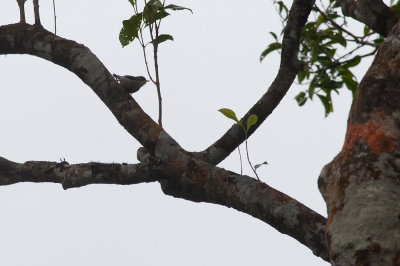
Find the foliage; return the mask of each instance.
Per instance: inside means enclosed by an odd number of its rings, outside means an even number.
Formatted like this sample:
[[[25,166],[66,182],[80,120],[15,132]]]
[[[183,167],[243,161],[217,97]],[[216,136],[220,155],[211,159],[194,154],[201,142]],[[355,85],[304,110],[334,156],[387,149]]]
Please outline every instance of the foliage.
[[[142,12],[139,12],[137,0],[128,0],[132,6],[135,14],[129,19],[122,22],[123,26],[119,35],[119,40],[123,47],[138,39],[143,51],[144,60],[147,72],[152,83],[156,86],[158,98],[158,103],[159,115],[158,122],[161,127],[162,125],[162,102],[159,70],[158,55],[158,45],[169,40],[174,41],[173,37],[169,34],[160,34],[160,27],[162,19],[163,19],[170,15],[168,11],[188,10],[191,12],[193,11],[188,8],[172,4],[165,5],[165,0],[162,2],[158,0],[149,0],[151,1],[144,0],[144,7]],[[153,48],[154,68],[154,75],[152,75],[150,71],[146,51],[147,44],[152,44]],[[143,36],[143,29],[148,29],[151,41],[146,42]]]
[[[260,180],[256,171],[257,169],[263,165],[269,164],[265,160],[263,163],[257,164],[253,167],[249,157],[248,146],[247,140],[248,138],[248,132],[250,128],[258,122],[258,116],[254,114],[251,114],[248,118],[246,124],[246,128],[243,124],[237,117],[234,111],[230,109],[226,108],[224,108],[217,110],[220,112],[226,117],[236,122],[243,130],[245,134],[245,141],[246,151],[248,162],[251,168],[256,176],[258,180]],[[239,146],[238,149],[241,158]]]
[[[246,128],[241,121],[239,121],[234,111],[230,109],[226,108],[223,108],[218,110],[220,112],[226,117],[234,121],[243,128],[245,135],[247,136],[248,131],[251,127],[257,123],[258,119],[257,115],[253,114],[251,114],[248,118],[246,124]]]
[[[145,28],[149,27],[153,24],[160,21],[171,14],[167,12],[169,11],[188,10],[192,13],[192,10],[188,8],[172,4],[166,5],[158,0],[151,0],[148,2],[146,2],[142,12],[137,12],[129,19],[123,21],[123,26],[120,32],[119,37],[120,43],[125,46],[132,42],[139,37],[140,32]],[[172,36],[168,34],[162,34],[148,43],[156,43],[158,44],[168,40],[173,40]],[[137,9],[137,0],[128,0],[131,4],[136,11]]]
[[[354,94],[358,86],[358,82],[353,72],[353,68],[357,66],[364,58],[374,55],[376,53],[378,45],[383,41],[383,37],[366,27],[360,33],[356,34],[351,31],[345,16],[338,15],[341,10],[339,0],[320,0],[315,4],[309,19],[302,32],[299,51],[299,59],[303,65],[303,69],[297,74],[297,81],[301,84],[308,85],[308,88],[303,91],[299,92],[295,98],[299,106],[303,106],[308,100],[313,100],[315,94],[324,106],[325,116],[329,115],[333,111],[332,92],[339,93],[344,86]],[[283,30],[278,38],[277,33],[270,32],[273,40],[261,54],[260,61],[263,61],[267,55],[274,51],[281,52],[281,44],[279,40],[283,34]],[[288,9],[285,3],[280,0],[274,0],[274,3],[281,19],[282,25],[286,25],[288,18]],[[390,2],[392,9],[399,10],[399,0]]]

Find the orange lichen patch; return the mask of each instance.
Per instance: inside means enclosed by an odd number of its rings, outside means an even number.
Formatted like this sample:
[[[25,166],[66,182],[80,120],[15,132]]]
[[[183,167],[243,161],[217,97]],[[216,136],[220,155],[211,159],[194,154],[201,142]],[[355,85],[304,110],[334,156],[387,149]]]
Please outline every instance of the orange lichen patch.
[[[329,214],[328,216],[327,223],[325,224],[330,225],[332,222],[334,217],[338,211],[338,209],[337,208],[333,209]]]
[[[382,116],[378,117],[377,115],[373,115],[367,123],[363,124],[353,125],[351,120],[349,122],[344,145],[343,150],[351,149],[355,141],[360,140],[366,142],[370,149],[373,153],[378,155],[384,152],[389,152],[393,151],[396,147],[398,139],[399,134],[399,130],[396,126],[394,120],[390,117],[383,118]]]

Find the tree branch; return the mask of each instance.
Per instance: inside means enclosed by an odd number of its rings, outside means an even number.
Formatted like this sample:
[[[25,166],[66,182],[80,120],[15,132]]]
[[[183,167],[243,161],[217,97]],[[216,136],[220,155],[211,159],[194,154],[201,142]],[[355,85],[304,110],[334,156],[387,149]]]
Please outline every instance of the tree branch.
[[[40,57],[63,67],[74,73],[86,84],[91,88],[110,110],[117,119],[120,124],[137,140],[148,149],[154,152],[157,145],[162,145],[178,147],[179,145],[156,123],[143,111],[137,103],[115,80],[111,74],[97,57],[86,47],[73,41],[62,38],[44,29],[25,24],[11,24],[13,25],[0,26],[0,54],[28,54]],[[161,132],[164,132],[162,140],[160,137]]]
[[[395,24],[396,24],[400,17],[397,13],[384,4],[384,2],[380,0],[341,0],[341,5],[342,11],[345,16],[349,16],[363,23],[370,28],[376,32],[386,37]]]
[[[66,189],[80,187],[91,184],[118,184],[123,185],[143,183],[153,182],[158,180],[149,168],[141,164],[119,164],[113,163],[109,164],[94,162],[83,164],[70,165],[67,161],[56,162],[36,161],[28,161],[23,164],[12,162],[0,156],[0,186],[13,184],[21,182],[30,182],[39,183],[43,182],[60,183]]]
[[[34,11],[35,25],[37,26],[41,26],[40,18],[39,7],[39,3],[38,1],[40,0],[33,0]]]
[[[197,202],[206,202],[218,204],[234,208],[239,211],[246,213],[269,224],[282,233],[289,235],[312,250],[315,255],[328,261],[328,252],[325,242],[325,227],[326,219],[317,213],[290,197],[250,177],[237,174],[190,157],[180,151],[176,151],[167,163],[159,163],[157,159],[144,152],[142,147],[138,152],[139,159],[147,162],[140,164],[107,164],[94,162],[83,164],[70,165],[65,161],[58,162],[35,161],[29,161],[22,164],[13,162],[0,156],[0,185],[8,185],[20,182],[49,182],[62,184],[64,189],[74,188],[92,184],[119,184],[123,185],[159,181],[165,194]]]
[[[354,39],[352,40],[346,40],[349,41],[353,41],[359,44],[364,45],[375,47],[377,47],[377,44],[371,43],[363,40],[363,38],[355,35],[343,27],[336,23],[334,19],[331,18],[324,12],[315,4],[314,6],[315,10],[319,12],[325,19],[329,21],[332,25],[333,26],[340,30],[344,32],[348,35]]]
[[[18,6],[19,6],[20,16],[20,23],[26,23],[25,14],[24,3],[25,5],[26,0],[17,0]]]
[[[262,183],[246,176],[241,176],[196,159],[182,149],[163,129],[147,116],[133,99],[114,79],[98,58],[86,47],[75,42],[61,38],[41,28],[20,24],[0,27],[0,54],[30,54],[46,59],[67,69],[74,73],[93,90],[112,112],[122,126],[145,147],[148,152],[138,152],[138,159],[145,165],[152,165],[150,173],[142,166],[91,163],[71,166],[65,162],[58,163],[44,162],[28,162],[24,164],[17,164],[1,158],[0,165],[0,181],[5,184],[27,181],[38,182],[53,182],[62,183],[65,188],[80,186],[92,183],[120,183],[149,182],[159,179],[166,194],[184,198],[193,201],[202,201],[224,205],[249,214],[268,223],[281,232],[293,237],[311,249],[317,255],[327,260],[327,250],[324,233],[325,218],[286,195],[277,191]],[[299,63],[296,57],[290,52],[295,50],[297,55],[298,41],[294,42],[306,19],[302,17],[304,21],[295,19],[293,27],[287,27],[285,35],[284,44],[285,49],[282,58],[280,73],[267,94],[278,104],[287,90],[282,91],[279,83],[284,83],[288,89],[296,74]],[[261,112],[266,107],[264,101],[255,106]],[[294,5],[303,5],[304,0],[297,0]],[[292,81],[286,81],[289,74],[293,76]],[[295,14],[291,14],[295,18],[299,17]]]
[[[262,97],[247,113],[241,120],[244,125],[251,114],[256,114],[258,117],[258,122],[248,130],[248,137],[252,134],[272,112],[276,108],[291,86],[299,70],[301,70],[301,64],[297,57],[299,46],[300,34],[307,20],[315,1],[313,0],[295,0],[290,10],[287,24],[285,28],[282,44],[281,61],[278,73],[268,90]],[[245,135],[242,128],[239,125],[235,124],[218,140],[204,151],[197,154],[197,157],[216,165],[227,157],[239,145],[245,140]]]
[[[208,202],[234,208],[239,211],[246,213],[269,224],[281,233],[286,234],[294,238],[312,250],[315,255],[329,262],[328,250],[325,241],[325,229],[326,219],[322,216],[302,204],[294,199],[272,188],[266,184],[248,176],[243,176],[226,170],[200,160],[189,157],[181,152],[178,152],[170,156],[169,164],[161,164],[159,170],[166,177],[160,182],[164,193],[175,197],[182,198],[196,202]]]

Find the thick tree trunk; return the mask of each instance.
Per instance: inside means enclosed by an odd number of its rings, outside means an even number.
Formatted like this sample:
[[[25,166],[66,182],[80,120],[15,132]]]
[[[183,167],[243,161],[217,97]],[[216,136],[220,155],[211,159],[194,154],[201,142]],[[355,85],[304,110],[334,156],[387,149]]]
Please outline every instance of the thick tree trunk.
[[[332,265],[400,265],[400,105],[400,27],[398,23],[382,45],[371,67],[362,81],[355,96],[349,116],[347,132],[345,142],[342,150],[331,163],[324,168],[319,179],[319,188],[327,204],[328,216],[326,234]]]

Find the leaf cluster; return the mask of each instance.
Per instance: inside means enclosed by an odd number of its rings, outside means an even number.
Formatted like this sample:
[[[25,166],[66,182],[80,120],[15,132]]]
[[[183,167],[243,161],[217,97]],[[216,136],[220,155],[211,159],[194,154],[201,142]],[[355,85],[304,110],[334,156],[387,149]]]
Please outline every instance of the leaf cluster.
[[[237,117],[234,111],[230,109],[226,108],[224,108],[217,110],[220,112],[226,117],[234,121],[243,128],[244,131],[247,136],[247,134],[248,130],[254,125],[257,123],[258,119],[257,115],[253,114],[250,115],[247,120],[246,127],[243,124]]]
[[[125,46],[132,42],[137,38],[139,38],[140,31],[147,27],[151,27],[151,25],[157,22],[170,15],[169,11],[188,10],[192,13],[192,10],[188,8],[172,4],[166,5],[158,0],[151,0],[145,4],[142,12],[138,12],[137,4],[137,0],[128,0],[131,4],[135,11],[135,13],[130,19],[122,21],[123,26],[120,32],[119,37],[120,43]],[[172,36],[168,34],[160,34],[153,40],[148,43],[157,44],[164,42],[168,40],[173,40]]]
[[[354,29],[350,28],[345,17],[340,14],[341,10],[340,5],[338,0],[321,0],[314,5],[309,21],[305,26],[301,35],[299,53],[299,59],[302,63],[304,67],[297,75],[297,80],[299,84],[308,85],[308,88],[303,91],[299,92],[295,98],[299,106],[303,106],[308,100],[313,100],[315,94],[321,102],[324,108],[326,116],[333,111],[332,92],[339,93],[344,86],[354,94],[358,86],[358,82],[353,72],[353,68],[357,66],[363,59],[376,53],[378,45],[383,41],[383,37],[373,31],[367,27],[360,33],[353,33]],[[283,29],[279,38],[277,34],[270,32],[273,40],[264,51],[260,54],[260,61],[263,61],[267,55],[274,51],[280,52],[281,48],[281,44],[279,40],[283,34]],[[288,9],[284,1],[274,0],[275,5],[283,26],[286,25],[288,18]],[[392,1],[391,5],[394,10],[399,9],[399,1]]]
[[[230,109],[226,108],[223,108],[218,110],[220,112],[226,117],[236,122],[243,130],[245,134],[245,137],[246,151],[249,164],[252,169],[258,180],[260,180],[256,171],[257,169],[263,165],[267,165],[268,163],[269,162],[265,161],[259,164],[254,165],[254,168],[250,160],[249,155],[247,142],[248,134],[249,129],[258,122],[258,116],[255,114],[251,114],[248,118],[245,127],[243,124],[237,117],[234,111]],[[240,151],[239,149],[239,153],[240,155]]]

